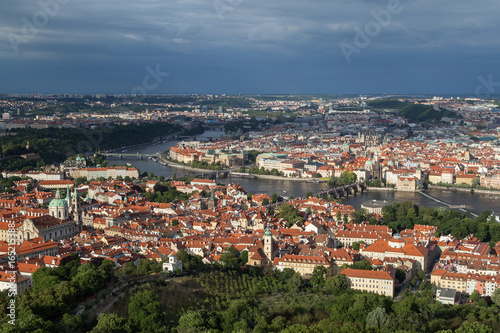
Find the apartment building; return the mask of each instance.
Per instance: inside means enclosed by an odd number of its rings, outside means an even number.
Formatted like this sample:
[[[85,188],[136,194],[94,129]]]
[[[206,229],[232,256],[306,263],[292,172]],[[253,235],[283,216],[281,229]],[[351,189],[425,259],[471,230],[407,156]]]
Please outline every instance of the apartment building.
[[[429,258],[430,254],[428,249],[422,245],[416,245],[409,243],[397,236],[396,237],[388,240],[378,240],[372,244],[360,249],[360,253],[367,258],[383,260],[386,258],[399,258],[412,259],[418,262],[422,270],[426,271],[430,262]]]
[[[298,255],[287,254],[281,258],[275,258],[274,264],[280,272],[284,270],[284,269],[289,268],[301,274],[301,276],[307,278],[311,277],[315,267],[320,265],[326,267],[329,271],[333,271],[333,268],[329,259],[325,256],[320,256]]]
[[[417,179],[414,177],[398,177],[397,184],[396,186],[398,191],[415,191],[417,187]]]
[[[120,167],[110,167],[108,168],[90,168],[76,169],[72,169],[69,173],[72,178],[82,177],[86,177],[88,180],[102,178],[108,179],[110,177],[115,180],[118,177],[124,178],[128,176],[130,179],[139,178],[138,169],[134,168]]]
[[[395,285],[395,269],[391,266],[387,265],[383,271],[372,271],[356,269],[351,269],[349,268],[341,270],[340,273],[346,276],[349,281],[349,286],[351,289],[375,293],[386,296],[393,297]]]
[[[471,294],[476,291],[483,296],[492,296],[495,290],[500,287],[500,276],[494,275],[471,274],[455,273],[449,272],[445,270],[435,270],[431,275],[431,283],[435,284],[438,287],[455,289],[463,293]]]
[[[463,293],[467,292],[467,274],[455,273],[448,272],[444,270],[435,270],[431,275],[431,283],[435,284],[438,287],[452,289],[454,289]]]

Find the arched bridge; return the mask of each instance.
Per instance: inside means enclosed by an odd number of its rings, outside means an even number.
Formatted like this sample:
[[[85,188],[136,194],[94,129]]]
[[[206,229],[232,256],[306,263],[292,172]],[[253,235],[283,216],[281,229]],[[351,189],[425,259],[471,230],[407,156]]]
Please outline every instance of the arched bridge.
[[[136,154],[130,153],[113,152],[111,153],[99,153],[102,155],[108,157],[115,157],[119,159],[123,159],[123,157],[129,158],[134,157],[136,157],[140,159],[141,160],[143,160],[144,157],[157,157],[157,154],[153,154],[137,153]]]
[[[366,185],[364,181],[363,182],[359,182],[347,185],[340,186],[326,190],[316,193],[316,195],[333,195],[335,199],[336,198],[347,197],[350,195],[353,195],[359,192],[362,193],[366,190]]]

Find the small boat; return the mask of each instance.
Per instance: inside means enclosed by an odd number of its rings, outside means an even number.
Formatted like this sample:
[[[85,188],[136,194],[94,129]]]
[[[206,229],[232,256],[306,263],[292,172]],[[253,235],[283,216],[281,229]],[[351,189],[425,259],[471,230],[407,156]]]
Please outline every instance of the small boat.
[[[287,190],[283,190],[283,193],[287,193]]]

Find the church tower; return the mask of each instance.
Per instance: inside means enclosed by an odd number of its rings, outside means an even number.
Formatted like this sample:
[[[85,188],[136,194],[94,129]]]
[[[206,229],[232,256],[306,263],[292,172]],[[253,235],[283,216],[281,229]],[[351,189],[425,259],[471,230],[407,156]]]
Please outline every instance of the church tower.
[[[65,199],[67,203],[69,208],[69,212],[71,213],[72,209],[71,202],[71,198],[69,185],[68,184],[67,189]]]
[[[79,205],[78,198],[79,198],[75,185],[74,190],[74,192],[71,198],[71,204],[73,217],[77,230],[81,230],[81,218],[79,209]]]
[[[212,189],[210,194],[210,198],[207,203],[208,207],[208,209],[213,209],[217,207],[217,198],[215,197],[215,193],[213,189]]]
[[[419,163],[417,168],[416,171],[415,175],[417,179],[418,177],[419,181],[422,181],[422,171],[420,167],[420,163]]]
[[[270,263],[273,259],[274,247],[274,241],[273,239],[269,223],[268,221],[266,229],[264,233],[264,253]]]

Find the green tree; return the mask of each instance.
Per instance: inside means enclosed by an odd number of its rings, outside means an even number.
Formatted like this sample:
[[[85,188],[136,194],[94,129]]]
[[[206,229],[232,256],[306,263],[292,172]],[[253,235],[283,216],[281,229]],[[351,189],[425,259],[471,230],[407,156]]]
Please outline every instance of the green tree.
[[[181,316],[178,322],[177,331],[179,333],[191,333],[206,332],[212,329],[216,329],[219,325],[220,319],[216,313],[203,310],[189,310]]]
[[[366,327],[374,327],[380,329],[378,330],[382,330],[385,325],[387,324],[388,320],[388,316],[384,307],[377,307],[367,315],[366,322]]]
[[[81,290],[84,295],[91,295],[105,285],[106,281],[105,273],[97,269],[94,265],[90,263],[86,263],[78,268],[78,274],[73,278],[72,282]]]
[[[366,270],[372,270],[372,266],[371,262],[366,259],[363,259],[363,260],[356,262],[355,263],[351,265],[345,264],[341,266],[341,269],[348,268]]]
[[[238,262],[239,253],[237,249],[232,245],[226,249],[220,257],[220,261],[224,263],[226,267],[233,268],[239,267]]]
[[[348,184],[352,184],[356,182],[357,176],[352,172],[348,171],[344,171],[341,175],[340,178],[341,184],[345,185]]]
[[[500,288],[496,288],[494,292],[491,298],[491,299],[495,304],[500,305]]]
[[[241,252],[239,256],[239,265],[241,266],[245,265],[248,261],[248,252],[249,251],[245,250]]]
[[[44,320],[42,316],[33,313],[31,308],[21,311],[17,314],[15,322],[17,330],[12,331],[15,332],[29,332],[46,333],[53,332],[53,323],[48,320]],[[12,327],[12,325],[8,324],[7,325]]]
[[[342,218],[342,214],[341,211],[338,211],[336,215],[336,221],[339,222],[340,222]]]
[[[41,267],[35,271],[32,276],[33,284],[33,289],[36,291],[40,291],[54,286],[61,282],[61,279],[53,273],[53,270],[48,267]]]
[[[471,295],[470,297],[473,302],[476,303],[480,300],[480,296],[477,290],[475,290]]]
[[[366,209],[362,208],[355,211],[351,214],[351,217],[354,222],[355,223],[359,224],[365,221],[367,221],[368,217],[368,212]]]
[[[325,283],[325,279],[327,278],[328,274],[328,270],[325,266],[321,265],[317,265],[319,266],[315,266],[310,281],[313,286],[323,287]]]
[[[433,304],[432,297],[423,297],[419,295],[410,294],[409,296],[404,296],[397,302],[393,304],[393,312],[389,316],[389,320],[386,329],[388,331],[406,331],[410,332],[421,331],[427,331],[429,323],[434,315],[434,311],[431,305]]]
[[[358,251],[360,250],[360,246],[361,244],[365,244],[365,242],[363,241],[359,241],[357,242],[353,242],[351,245],[352,248]]]
[[[319,333],[319,329],[318,331],[315,327],[308,326],[303,324],[293,324],[286,327],[282,330],[281,329],[280,333]]]
[[[349,282],[346,276],[340,273],[333,276],[326,278],[325,285],[327,292],[328,292],[335,295],[339,295],[345,292],[349,287]]]
[[[401,269],[397,269],[395,275],[396,279],[400,282],[398,283],[401,284],[405,281],[406,277],[406,273],[405,271]]]
[[[465,321],[457,330],[454,331],[457,333],[493,333],[493,330],[489,327],[482,323],[476,322]]]
[[[125,327],[127,322],[127,319],[120,316],[116,314],[101,313],[97,319],[97,325],[92,329],[91,333],[120,333],[126,331]]]
[[[129,321],[130,327],[137,332],[150,332],[160,328],[163,326],[164,314],[160,303],[158,300],[158,296],[150,290],[146,289],[144,290],[140,290],[130,297],[130,302],[128,307]]]
[[[287,221],[286,226],[289,227],[293,225],[298,222],[303,222],[304,220],[297,208],[296,208],[292,205],[287,203],[280,205],[278,217],[282,218]]]

